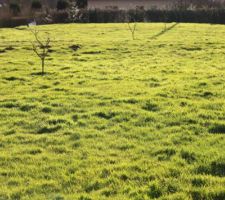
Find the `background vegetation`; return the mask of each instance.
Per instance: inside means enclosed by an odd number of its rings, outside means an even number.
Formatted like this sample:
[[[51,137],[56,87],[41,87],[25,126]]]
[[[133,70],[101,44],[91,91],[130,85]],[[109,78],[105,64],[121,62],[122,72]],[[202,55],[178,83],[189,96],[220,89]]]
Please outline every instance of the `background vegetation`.
[[[178,24],[167,24],[166,29],[164,24],[148,24],[138,23],[134,41],[126,24],[78,24],[38,26],[40,33],[50,33],[51,42],[50,54],[46,61],[46,75],[40,76],[40,59],[33,54],[31,43],[33,37],[26,27],[19,27],[15,29],[0,29],[0,200],[17,199],[92,200],[103,199],[122,200],[164,199],[225,200],[225,194],[225,134],[225,94],[224,85],[225,41],[224,37],[225,27],[220,25]]]
[[[53,10],[48,13],[40,13],[36,17],[14,18],[7,18],[0,20],[0,27],[14,27],[20,25],[24,25],[28,24],[30,18],[32,22],[35,18],[38,24],[68,23],[76,22],[81,23],[123,23],[127,21],[146,22],[174,22],[197,23],[225,24],[225,9],[201,10],[143,10],[139,9],[126,11],[122,10],[98,10],[100,9],[93,10],[89,10],[81,9],[76,11],[75,17],[71,17],[70,12],[74,12],[70,10],[59,9],[57,10]],[[61,4],[58,5],[60,9],[68,4]]]

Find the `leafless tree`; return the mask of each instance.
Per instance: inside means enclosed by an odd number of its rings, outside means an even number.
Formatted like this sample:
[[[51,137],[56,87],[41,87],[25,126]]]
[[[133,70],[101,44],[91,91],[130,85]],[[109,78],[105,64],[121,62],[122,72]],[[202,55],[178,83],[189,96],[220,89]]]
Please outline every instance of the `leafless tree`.
[[[163,32],[164,31],[168,30],[167,29],[167,22],[164,22]]]
[[[128,27],[132,35],[132,39],[135,40],[135,30],[136,32],[137,23],[135,22],[131,24],[130,22],[126,23],[128,24]]]
[[[50,47],[50,43],[51,41],[49,35],[45,38],[45,41],[42,41],[39,36],[39,31],[35,29],[32,29],[30,28],[31,33],[34,35],[35,41],[36,42],[32,42],[32,45],[34,53],[39,57],[41,61],[42,71],[42,75],[44,75],[45,71],[45,60],[48,55]]]

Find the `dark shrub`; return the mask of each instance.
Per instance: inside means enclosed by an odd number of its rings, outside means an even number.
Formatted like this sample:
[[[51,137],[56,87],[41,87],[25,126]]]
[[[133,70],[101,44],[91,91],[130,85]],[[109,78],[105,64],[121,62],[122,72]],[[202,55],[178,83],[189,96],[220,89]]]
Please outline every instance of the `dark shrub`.
[[[76,4],[78,8],[86,8],[87,6],[87,0],[77,0]]]
[[[58,0],[57,5],[57,10],[64,10],[68,8],[69,6],[69,4],[67,0]]]
[[[77,22],[81,22],[98,23],[125,22],[130,21],[143,22],[141,21],[150,22],[181,22],[204,23],[221,24],[225,24],[225,8],[218,9],[184,10],[151,10],[135,9],[127,11],[121,10],[92,10],[80,9],[79,13],[76,17],[71,19],[71,17],[67,9],[70,7],[69,0],[58,0],[57,8],[60,13],[52,11],[48,14],[52,17],[51,18],[44,16],[38,16],[37,20],[39,24],[54,23]],[[0,19],[0,27],[13,27],[27,24],[27,19],[23,20],[19,19]],[[10,3],[10,9],[14,15],[18,15],[20,12],[20,8],[19,4],[15,3]],[[80,0],[77,4],[78,7],[82,7],[86,5],[86,0]],[[207,93],[203,94],[206,97],[210,97],[214,94]],[[33,7],[40,7],[40,4]],[[41,0],[32,0],[36,2]]]
[[[17,3],[10,3],[9,7],[11,11],[13,14],[14,15],[16,16],[17,15],[21,12],[20,5]]]
[[[203,10],[148,10],[136,9],[127,11],[117,10],[99,10],[95,9],[97,10],[88,10],[86,11],[88,16],[88,22],[97,23],[117,22],[134,21],[161,22],[184,22],[205,23],[211,23],[224,24],[225,22],[225,9]]]
[[[68,13],[65,11],[60,11],[52,13],[52,21],[55,23],[64,23],[68,22]]]
[[[133,10],[129,10],[127,14],[128,18],[128,21],[131,22],[141,22],[145,21],[145,10],[139,9],[135,9]]]
[[[41,4],[40,0],[33,0],[31,6],[32,9],[34,10],[38,10],[42,8],[42,2]]]
[[[23,17],[24,18],[20,17],[18,19],[18,17],[16,18],[12,18],[0,19],[0,27],[14,27],[22,25],[27,25],[27,18]]]

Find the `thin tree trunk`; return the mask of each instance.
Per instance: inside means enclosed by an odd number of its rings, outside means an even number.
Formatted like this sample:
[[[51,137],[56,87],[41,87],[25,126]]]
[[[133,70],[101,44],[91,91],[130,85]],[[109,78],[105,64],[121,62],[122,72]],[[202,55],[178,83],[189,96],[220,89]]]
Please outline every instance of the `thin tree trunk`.
[[[45,63],[44,65],[44,59],[42,59],[42,75],[44,75],[44,67]]]
[[[132,32],[132,37],[134,41],[135,39],[134,32]]]

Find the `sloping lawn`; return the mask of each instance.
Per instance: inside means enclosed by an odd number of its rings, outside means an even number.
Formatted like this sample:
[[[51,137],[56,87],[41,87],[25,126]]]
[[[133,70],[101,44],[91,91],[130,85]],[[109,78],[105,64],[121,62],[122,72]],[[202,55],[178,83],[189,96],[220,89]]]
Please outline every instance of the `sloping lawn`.
[[[163,31],[164,24],[137,24],[137,29],[134,41],[126,24],[83,24],[38,26],[39,34],[49,33],[52,40],[50,54],[46,62],[46,75],[40,76],[41,66],[40,61],[33,52],[31,42],[34,38],[25,26],[14,29],[0,29],[0,200],[109,200],[145,200],[149,199],[172,200],[225,200],[225,30],[225,26],[201,24],[167,24],[167,30]]]

